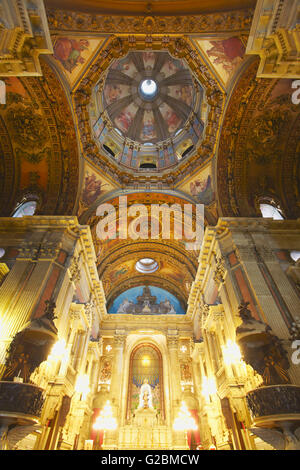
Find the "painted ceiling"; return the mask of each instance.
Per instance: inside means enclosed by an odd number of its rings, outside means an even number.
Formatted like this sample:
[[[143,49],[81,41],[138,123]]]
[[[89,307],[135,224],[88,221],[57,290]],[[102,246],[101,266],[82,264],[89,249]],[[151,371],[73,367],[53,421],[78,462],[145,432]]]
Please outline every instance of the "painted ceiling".
[[[171,239],[117,239],[100,240],[97,236],[97,209],[101,203],[109,203],[116,209],[118,230],[118,204],[120,195],[126,195],[129,207],[141,203],[148,208],[153,204],[204,204],[205,225],[214,225],[220,216],[259,216],[258,197],[268,196],[279,202],[285,214],[292,218],[300,217],[299,194],[300,167],[299,148],[299,107],[291,103],[291,80],[257,79],[258,60],[245,54],[255,1],[151,2],[151,11],[146,10],[148,2],[112,0],[109,4],[96,1],[45,0],[54,53],[43,61],[43,77],[7,79],[8,99],[6,105],[0,108],[1,135],[0,186],[1,215],[9,215],[26,194],[36,193],[39,198],[38,214],[77,215],[81,223],[90,226],[96,253],[98,270],[109,306],[128,289],[140,289],[145,286],[164,290],[177,299],[182,308],[186,308],[189,292],[196,273],[199,253],[186,249],[186,240]],[[158,92],[148,100],[141,94],[141,84],[148,79],[155,81]],[[139,272],[135,267],[141,259],[153,259],[159,268],[152,272]],[[126,2],[126,15],[120,12]],[[187,15],[178,14],[184,6]],[[216,294],[212,286],[212,299]]]
[[[117,61],[109,68],[103,92],[103,107],[112,122],[125,137],[143,144],[164,141],[174,136],[180,129],[184,127],[194,107],[195,97],[194,86],[192,76],[183,60],[175,60],[167,53],[150,51],[130,53],[126,58]]]

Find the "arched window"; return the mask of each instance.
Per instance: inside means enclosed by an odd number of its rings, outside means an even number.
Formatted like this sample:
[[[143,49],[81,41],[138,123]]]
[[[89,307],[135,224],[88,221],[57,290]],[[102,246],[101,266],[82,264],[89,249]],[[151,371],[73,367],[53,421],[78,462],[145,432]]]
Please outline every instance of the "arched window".
[[[12,216],[13,217],[18,218],[26,216],[32,216],[35,214],[37,206],[37,201],[33,200],[32,200],[21,203],[19,206],[18,206]]]
[[[137,410],[146,407],[152,408],[163,420],[165,417],[163,384],[162,359],[161,354],[157,347],[151,344],[145,343],[137,346],[133,351],[130,358],[128,392],[127,413],[128,418],[135,414]],[[148,388],[148,392],[146,398],[143,393],[143,388]]]
[[[5,249],[0,247],[0,259],[4,256],[5,252]]]
[[[283,212],[280,206],[272,199],[261,199],[259,202],[259,208],[261,212],[263,218],[270,218],[274,220],[284,220],[284,217]]]

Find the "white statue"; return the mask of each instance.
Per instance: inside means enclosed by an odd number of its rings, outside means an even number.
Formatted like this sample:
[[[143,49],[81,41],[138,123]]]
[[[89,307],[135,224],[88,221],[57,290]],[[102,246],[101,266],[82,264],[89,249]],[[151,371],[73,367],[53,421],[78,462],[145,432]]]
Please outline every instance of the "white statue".
[[[138,409],[149,409],[149,408],[153,409],[152,398],[152,394],[151,387],[149,384],[147,379],[144,379],[143,385],[141,387],[139,399],[139,405]]]

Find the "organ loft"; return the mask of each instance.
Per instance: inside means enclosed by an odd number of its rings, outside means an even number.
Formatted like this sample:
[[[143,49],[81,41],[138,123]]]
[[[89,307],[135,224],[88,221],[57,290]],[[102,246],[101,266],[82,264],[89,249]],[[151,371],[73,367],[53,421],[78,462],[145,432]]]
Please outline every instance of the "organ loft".
[[[299,0],[124,1],[72,0],[0,0],[0,449],[5,450],[185,450],[300,450],[300,123]]]

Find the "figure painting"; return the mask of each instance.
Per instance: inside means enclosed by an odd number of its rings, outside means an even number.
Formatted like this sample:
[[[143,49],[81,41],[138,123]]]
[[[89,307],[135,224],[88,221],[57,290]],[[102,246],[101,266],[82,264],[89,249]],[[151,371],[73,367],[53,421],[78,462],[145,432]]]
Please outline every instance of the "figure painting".
[[[128,290],[119,295],[113,302],[109,308],[109,313],[134,313],[139,311],[138,305],[139,307],[140,305],[141,315],[148,299],[145,296],[145,286],[138,286],[140,287],[135,287]],[[184,314],[185,312],[177,298],[172,294],[164,289],[153,286],[149,286],[151,295],[149,303],[150,307],[153,306],[153,310],[157,311],[157,314],[167,313],[171,314]],[[118,271],[122,275],[126,271],[127,273],[127,266],[122,265],[114,272],[115,276],[118,276]],[[117,277],[113,277],[115,281]]]
[[[207,56],[208,59],[212,64],[218,74],[226,85],[234,73],[238,66],[242,61],[245,54],[245,46],[239,37],[233,37],[221,40],[199,40],[198,44]]]
[[[134,104],[136,103],[131,103],[131,104],[122,110],[120,114],[116,117],[114,121],[116,125],[122,132],[126,134],[128,131],[131,125],[136,114],[138,107]]]
[[[56,41],[54,45],[54,56],[63,66],[69,73],[72,73],[75,67],[80,64],[84,64],[85,60],[82,55],[82,52],[88,50],[90,44],[88,40],[84,39],[72,39],[64,37],[59,37]]]
[[[144,114],[142,131],[141,132],[141,139],[144,141],[153,140],[151,139],[156,139],[157,136],[155,128],[155,122],[154,115],[152,111],[146,111]]]
[[[164,119],[166,123],[168,128],[168,132],[172,133],[176,132],[181,124],[182,124],[182,120],[175,112],[172,108],[165,103],[162,103],[162,104],[159,108],[163,118]]]
[[[109,84],[105,86],[104,91],[104,95],[107,106],[114,102],[130,94],[130,87],[126,85],[118,84]]]
[[[193,196],[195,196],[199,203],[201,203],[207,205],[211,203],[213,201],[214,197],[214,192],[212,186],[211,175],[208,175],[208,176],[202,179],[197,179],[191,182],[190,185],[190,191]]]
[[[110,184],[100,179],[100,177],[93,172],[89,171],[86,171],[85,176],[83,190],[81,199],[84,204],[88,206],[92,205],[100,196],[103,192],[108,191],[112,188]]]
[[[145,69],[153,69],[155,64],[156,53],[152,51],[145,51],[143,54],[143,60]]]
[[[192,177],[186,181],[183,185],[178,187],[182,191],[187,193],[194,197],[198,203],[206,205],[210,204],[214,201],[215,197],[215,192],[213,187],[212,176],[212,169],[210,164],[197,173]]]
[[[119,71],[132,78],[134,77],[137,72],[137,70],[134,64],[129,55],[129,56],[117,61],[113,64],[111,68]]]
[[[179,71],[185,68],[184,65],[183,61],[174,59],[170,59],[166,60],[163,66],[160,71],[164,76],[166,78],[177,73]]]
[[[193,90],[192,86],[188,85],[173,85],[168,87],[168,95],[180,101],[184,102],[187,106],[192,106],[193,102]]]
[[[67,77],[67,78],[71,85],[76,81],[83,70],[87,65],[89,61],[100,45],[103,41],[98,39],[71,37],[58,37],[55,41],[53,46],[54,52],[54,57],[61,66]]]

